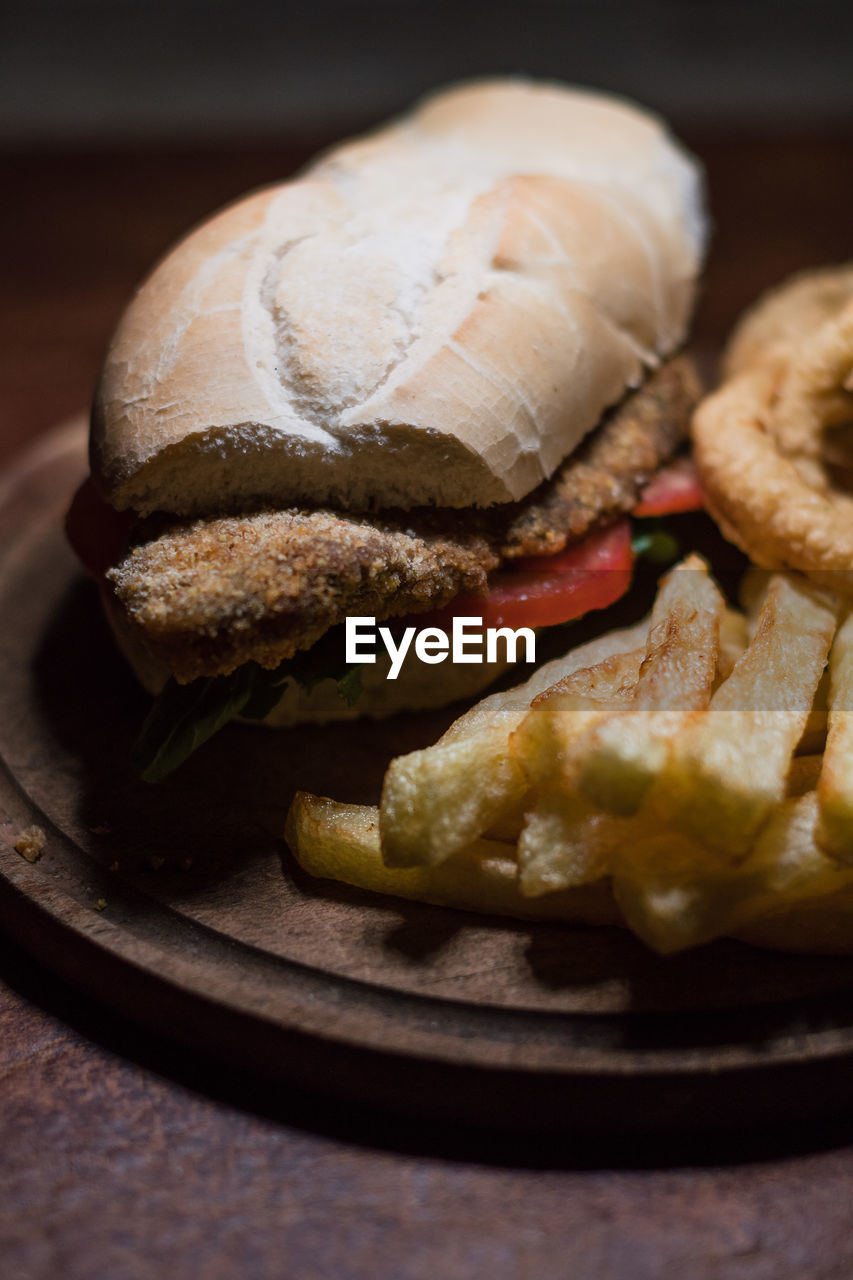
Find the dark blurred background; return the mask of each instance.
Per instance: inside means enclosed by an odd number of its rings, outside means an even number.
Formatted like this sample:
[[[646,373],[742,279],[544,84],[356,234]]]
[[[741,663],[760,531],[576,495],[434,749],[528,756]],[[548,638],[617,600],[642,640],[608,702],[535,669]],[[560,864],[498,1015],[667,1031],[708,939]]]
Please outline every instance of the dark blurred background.
[[[853,3],[730,0],[495,0],[485,3],[414,0],[304,0],[299,4],[232,0],[5,0],[0,81],[4,87],[0,132],[7,143],[179,140],[324,135],[351,128],[403,107],[416,94],[447,79],[486,72],[524,72],[578,81],[637,97],[685,124],[811,125],[849,117],[853,103]]]
[[[405,0],[305,0],[302,4],[201,0],[4,0],[0,5],[0,148],[5,194],[0,211],[0,267],[5,295],[0,331],[0,459],[54,421],[86,405],[107,336],[130,289],[172,239],[206,212],[250,187],[286,176],[316,148],[403,107],[423,91],[448,80],[482,73],[517,72],[560,78],[625,94],[663,112],[707,165],[716,233],[698,325],[699,342],[713,349],[740,308],[760,289],[787,270],[853,253],[853,3],[732,0],[531,0],[527,3]]]

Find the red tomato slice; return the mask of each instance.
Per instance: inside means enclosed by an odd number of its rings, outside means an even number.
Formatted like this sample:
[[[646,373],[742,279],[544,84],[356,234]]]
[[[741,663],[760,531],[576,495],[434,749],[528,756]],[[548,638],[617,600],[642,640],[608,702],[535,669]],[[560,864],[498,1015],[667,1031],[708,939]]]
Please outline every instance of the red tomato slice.
[[[96,578],[101,578],[107,569],[118,562],[127,546],[128,537],[134,517],[132,512],[117,512],[104,501],[97,492],[92,481],[89,477],[82,484],[75,494],[65,520],[66,535],[73,550],[87,571]]]
[[[632,514],[638,517],[647,517],[701,510],[704,506],[704,494],[692,458],[682,457],[664,467],[655,475],[644,489]]]
[[[454,616],[479,617],[484,627],[542,627],[570,621],[592,610],[606,607],[624,594],[631,583],[633,564],[630,521],[625,518],[610,528],[590,535],[580,543],[557,555],[529,557],[517,560],[513,568],[498,571],[492,577],[492,588],[487,597],[460,594],[441,610],[411,618],[419,626],[438,626],[448,630]]]

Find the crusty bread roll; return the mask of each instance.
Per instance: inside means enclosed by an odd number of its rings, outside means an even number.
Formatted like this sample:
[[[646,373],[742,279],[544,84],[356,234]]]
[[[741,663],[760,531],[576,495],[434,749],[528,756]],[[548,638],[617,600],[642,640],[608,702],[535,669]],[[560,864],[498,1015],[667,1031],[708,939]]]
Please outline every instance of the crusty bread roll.
[[[304,502],[347,508],[486,505],[520,498],[552,472],[615,401],[684,338],[705,236],[698,169],[656,120],[636,108],[594,93],[514,79],[467,84],[430,98],[410,116],[326,154],[294,181],[251,195],[195,230],[157,268],[128,307],[107,356],[93,412],[92,469],[105,497],[116,507],[189,514]]]

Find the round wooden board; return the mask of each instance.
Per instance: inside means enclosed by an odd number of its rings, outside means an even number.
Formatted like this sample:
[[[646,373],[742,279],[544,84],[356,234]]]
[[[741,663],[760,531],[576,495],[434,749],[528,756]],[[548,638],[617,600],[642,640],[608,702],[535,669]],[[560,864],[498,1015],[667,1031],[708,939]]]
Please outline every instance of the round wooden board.
[[[78,421],[52,433],[3,481],[0,496],[0,923],[36,956],[117,1010],[167,1034],[263,1073],[395,1107],[501,1125],[621,1129],[745,1122],[815,1112],[853,1097],[853,961],[778,955],[730,942],[663,961],[622,931],[514,923],[376,897],[303,876],[281,836],[288,804],[297,787],[353,801],[375,802],[388,758],[436,739],[455,711],[288,732],[231,726],[168,781],[151,788],[135,780],[127,756],[147,702],[111,646],[93,588],[78,571],[62,535],[62,514],[85,468],[85,426]],[[30,864],[13,848],[19,832],[36,822],[49,836],[42,858]]]

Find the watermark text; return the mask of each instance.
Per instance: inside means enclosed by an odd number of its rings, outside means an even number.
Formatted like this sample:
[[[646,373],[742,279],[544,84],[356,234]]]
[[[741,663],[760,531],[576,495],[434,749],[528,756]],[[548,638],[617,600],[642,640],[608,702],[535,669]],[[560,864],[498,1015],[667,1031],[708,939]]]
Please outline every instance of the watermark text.
[[[377,662],[377,647],[382,644],[392,661],[387,679],[395,680],[399,675],[404,661],[411,648],[420,661],[427,664],[439,664],[448,659],[454,663],[473,664],[491,663],[504,659],[512,663],[519,661],[519,648],[523,641],[524,662],[535,663],[535,632],[530,628],[483,628],[481,617],[453,617],[451,634],[436,626],[429,626],[419,629],[411,625],[395,635],[390,627],[376,626],[376,617],[348,617],[345,623],[345,659],[348,664]]]

